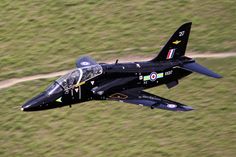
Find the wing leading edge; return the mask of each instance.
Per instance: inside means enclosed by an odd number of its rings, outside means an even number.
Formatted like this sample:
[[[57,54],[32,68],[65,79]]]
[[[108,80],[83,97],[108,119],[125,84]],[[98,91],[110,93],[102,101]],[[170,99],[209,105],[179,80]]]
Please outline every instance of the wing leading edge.
[[[192,107],[170,100],[154,95],[141,90],[133,89],[135,90],[126,90],[119,93],[112,94],[109,98],[112,100],[114,100],[129,103],[144,106],[150,107],[152,109],[156,108],[161,109],[173,111],[188,111],[193,110]]]

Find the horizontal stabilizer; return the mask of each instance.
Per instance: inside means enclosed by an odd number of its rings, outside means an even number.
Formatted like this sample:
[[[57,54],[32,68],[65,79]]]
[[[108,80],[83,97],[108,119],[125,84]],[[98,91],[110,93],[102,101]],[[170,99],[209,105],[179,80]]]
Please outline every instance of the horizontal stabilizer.
[[[217,78],[222,78],[222,76],[218,75],[220,74],[215,73],[212,71],[195,62],[191,63],[188,63],[183,65],[183,68],[187,70],[191,70],[190,71],[199,73],[210,77]]]

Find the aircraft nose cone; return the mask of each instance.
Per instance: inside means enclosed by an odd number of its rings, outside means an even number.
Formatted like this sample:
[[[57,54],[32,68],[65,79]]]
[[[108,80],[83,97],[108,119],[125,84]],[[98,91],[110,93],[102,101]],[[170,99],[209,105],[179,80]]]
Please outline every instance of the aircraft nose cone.
[[[39,109],[42,105],[42,104],[46,103],[47,95],[46,97],[45,93],[42,93],[32,99],[28,101],[23,105],[22,104],[21,110],[24,111],[35,111]]]
[[[62,96],[64,92],[63,88],[57,83],[55,82],[47,88],[44,92],[40,94],[28,101],[22,106],[21,110],[24,111],[36,111],[48,109],[54,108],[59,106],[63,106],[62,105],[60,102],[59,104],[55,102],[58,98]]]

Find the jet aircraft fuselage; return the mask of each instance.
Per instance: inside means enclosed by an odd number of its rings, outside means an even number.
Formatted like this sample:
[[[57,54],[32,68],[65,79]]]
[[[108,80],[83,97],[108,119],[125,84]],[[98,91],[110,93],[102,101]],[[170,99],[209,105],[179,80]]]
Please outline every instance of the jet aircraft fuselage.
[[[216,78],[220,78],[221,76],[196,63],[194,59],[185,56],[185,52],[191,27],[191,23],[186,23],[179,28],[172,36],[167,43],[162,49],[158,56],[149,61],[141,62],[119,63],[118,60],[113,64],[98,63],[89,57],[82,57],[76,61],[76,66],[77,68],[56,80],[43,92],[27,102],[22,107],[22,111],[37,111],[61,107],[92,100],[112,100],[134,104],[143,106],[147,106],[151,108],[156,108],[174,111],[187,111],[192,110],[192,108],[183,104],[170,100],[148,93],[142,90],[165,84],[169,89],[177,85],[178,85],[180,79],[194,72]]]

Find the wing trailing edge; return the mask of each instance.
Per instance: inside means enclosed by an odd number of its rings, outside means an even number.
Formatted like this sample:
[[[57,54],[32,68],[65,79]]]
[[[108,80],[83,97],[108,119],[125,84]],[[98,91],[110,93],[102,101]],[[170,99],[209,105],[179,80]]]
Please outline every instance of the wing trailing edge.
[[[126,90],[119,93],[111,94],[113,95],[109,97],[109,99],[119,101],[137,105],[150,107],[151,109],[158,108],[156,109],[161,109],[173,111],[188,111],[193,110],[193,108],[177,102],[160,97],[146,92],[139,89],[135,89],[131,90]]]

